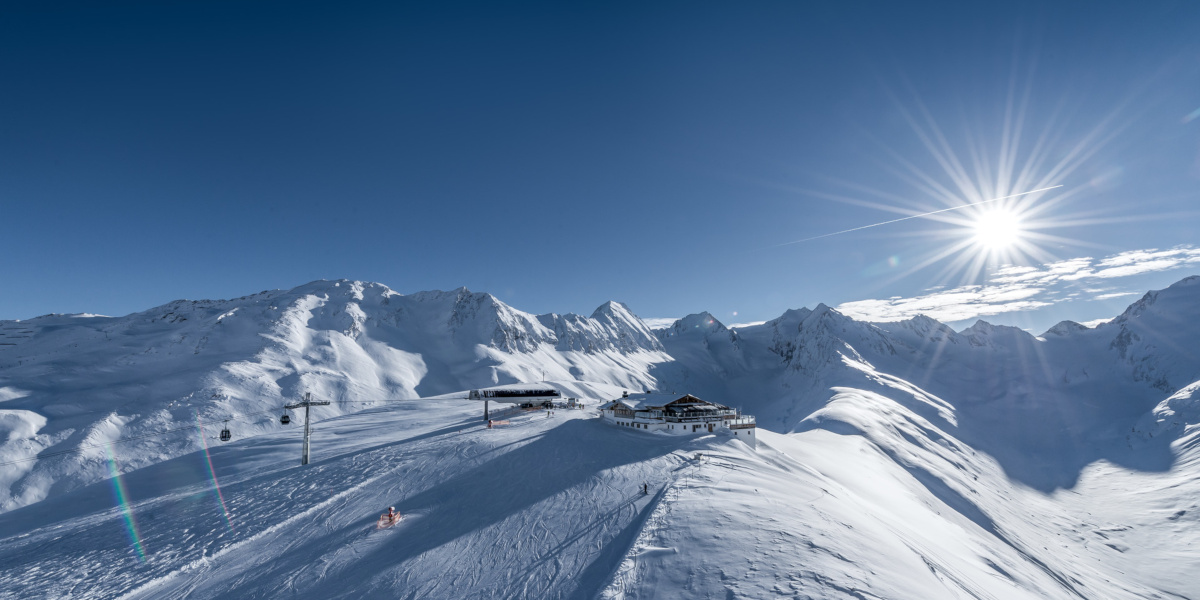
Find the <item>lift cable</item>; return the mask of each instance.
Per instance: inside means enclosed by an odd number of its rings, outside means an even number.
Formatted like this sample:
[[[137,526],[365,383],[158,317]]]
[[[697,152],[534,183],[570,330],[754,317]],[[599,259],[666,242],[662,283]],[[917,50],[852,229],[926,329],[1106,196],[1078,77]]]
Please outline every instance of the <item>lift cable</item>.
[[[207,422],[201,422],[191,425],[143,435],[120,438],[108,442],[47,453],[0,463],[1,467],[27,462],[40,460],[62,455],[82,452],[91,449],[101,448],[115,444],[162,436],[203,426],[226,422],[233,419],[219,419]],[[270,413],[279,412],[278,407],[269,410],[239,415],[236,419]],[[340,401],[332,403],[337,405],[352,404],[374,404],[380,401]],[[386,399],[382,402],[400,401],[406,399]]]

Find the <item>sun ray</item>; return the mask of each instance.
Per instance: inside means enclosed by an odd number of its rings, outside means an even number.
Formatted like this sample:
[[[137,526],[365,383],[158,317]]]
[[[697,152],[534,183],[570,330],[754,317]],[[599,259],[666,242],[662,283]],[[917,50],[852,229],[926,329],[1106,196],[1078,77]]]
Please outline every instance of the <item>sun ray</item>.
[[[1056,188],[1062,186],[1052,186],[1039,190],[1035,190],[1011,196],[980,201],[974,203],[951,207],[925,213],[916,214],[881,222],[865,225],[858,227],[830,233],[782,244],[779,246],[805,242],[843,234],[895,223],[912,219],[930,217],[944,212],[959,210],[988,203],[1005,200],[1019,195],[1032,194]]]
[[[1033,123],[1035,56],[1022,68],[1015,57],[1004,96],[1000,99],[995,130],[988,130],[965,113],[960,113],[961,128],[948,128],[902,74],[899,86],[881,85],[920,152],[886,143],[875,131],[862,132],[879,150],[877,157],[867,157],[903,185],[895,190],[816,174],[841,192],[788,188],[796,193],[895,215],[876,222],[771,246],[777,247],[839,235],[869,235],[859,231],[871,229],[873,239],[888,240],[886,260],[869,261],[861,276],[873,279],[872,286],[887,287],[921,272],[933,275],[928,285],[944,285],[956,280],[962,285],[986,281],[990,272],[1006,267],[1057,261],[1068,248],[1108,250],[1109,246],[1075,239],[1066,232],[1073,227],[1167,218],[1160,215],[1119,216],[1122,208],[1097,209],[1082,206],[1096,191],[1095,186],[1077,183],[1078,174],[1131,123],[1122,120],[1128,97],[1096,122],[1083,124],[1073,121],[1078,100],[1065,95],[1045,104],[1047,110]],[[925,227],[907,227],[901,223],[918,219],[931,222]],[[873,228],[888,225],[886,234]]]

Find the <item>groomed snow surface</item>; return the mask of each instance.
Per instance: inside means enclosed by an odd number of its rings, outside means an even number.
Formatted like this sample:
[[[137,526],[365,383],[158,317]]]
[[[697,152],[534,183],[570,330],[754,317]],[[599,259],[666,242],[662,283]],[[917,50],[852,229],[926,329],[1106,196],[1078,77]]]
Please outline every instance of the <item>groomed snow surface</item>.
[[[729,435],[686,438],[637,432],[608,425],[590,409],[524,412],[491,430],[481,421],[480,404],[451,398],[408,401],[321,421],[314,432],[312,465],[299,467],[299,429],[214,445],[210,453],[220,496],[203,453],[195,453],[122,475],[128,508],[114,505],[115,486],[110,480],[0,515],[0,596],[27,598],[280,598],[1179,598],[1194,595],[1200,490],[1195,478],[1196,436],[1189,437],[1180,473],[1146,476],[1102,465],[1088,471],[1074,491],[1049,496],[1012,486],[994,462],[939,436],[929,423],[906,410],[883,418],[868,399],[846,390],[829,408],[860,435],[820,428],[789,436],[760,431],[756,450]],[[376,531],[376,518],[393,505],[405,518],[392,529]]]

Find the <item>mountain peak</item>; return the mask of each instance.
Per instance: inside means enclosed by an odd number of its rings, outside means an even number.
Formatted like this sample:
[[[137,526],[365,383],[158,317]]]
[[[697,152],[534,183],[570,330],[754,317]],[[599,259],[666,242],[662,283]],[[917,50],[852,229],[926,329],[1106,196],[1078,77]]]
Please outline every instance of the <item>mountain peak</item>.
[[[978,334],[989,334],[999,327],[981,319],[977,319],[975,323],[961,331],[960,333],[965,334],[977,333]]]
[[[625,304],[610,300],[597,308],[589,318],[574,314],[559,315],[554,313],[537,316],[538,321],[555,332],[557,348],[562,351],[582,351],[590,354],[612,350],[627,354],[647,351],[654,352],[661,351],[662,347],[652,332]]]
[[[1044,333],[1042,337],[1049,335],[1065,336],[1077,332],[1090,330],[1087,326],[1081,324],[1070,320],[1064,320],[1053,326]]]
[[[698,334],[707,336],[712,333],[728,331],[727,327],[709,312],[704,311],[688,315],[678,320],[670,327],[656,331],[661,339],[684,335]]]
[[[784,331],[793,333],[799,330],[800,324],[813,312],[807,308],[801,308],[799,309],[787,309],[783,314],[776,318],[765,322],[763,325],[777,332]]]
[[[1184,278],[1171,285],[1166,289],[1179,289],[1197,286],[1200,286],[1200,275],[1192,275]]]
[[[818,323],[824,322],[828,326],[836,325],[840,327],[848,327],[851,323],[867,327],[874,327],[870,323],[863,321],[859,321],[823,303],[819,303],[804,319],[802,326],[810,328],[814,326]]]
[[[702,312],[686,316],[679,321],[697,327],[709,327],[717,331],[722,331],[727,328],[717,318],[707,311]]]
[[[1166,303],[1167,309],[1154,309],[1154,312],[1172,312],[1182,309],[1184,313],[1194,313],[1194,306],[1200,306],[1200,276],[1193,275],[1184,278],[1161,290],[1150,291],[1133,303],[1120,315],[1111,321],[1115,324],[1121,324],[1140,317],[1158,303]]]
[[[677,321],[674,327],[683,330],[692,330],[699,329],[707,331],[725,331],[727,328],[717,318],[707,311],[688,315]]]
[[[601,318],[607,315],[612,316],[619,315],[624,318],[632,317],[637,318],[626,305],[620,302],[611,300],[602,304],[594,310],[591,316],[594,319]]]
[[[409,295],[413,299],[419,301],[445,300],[450,299],[460,302],[468,298],[472,298],[485,299],[490,298],[498,303],[499,301],[489,294],[472,292],[465,285],[451,290],[431,290],[415,292]]]

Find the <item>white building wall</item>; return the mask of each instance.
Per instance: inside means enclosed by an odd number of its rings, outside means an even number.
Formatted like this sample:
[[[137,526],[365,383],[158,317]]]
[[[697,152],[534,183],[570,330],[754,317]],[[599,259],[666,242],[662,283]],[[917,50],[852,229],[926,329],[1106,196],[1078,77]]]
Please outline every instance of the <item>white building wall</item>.
[[[749,427],[751,428],[737,429],[731,429],[737,439],[740,439],[752,447],[756,447],[756,427]]]
[[[604,419],[618,426],[645,431],[662,431],[666,433],[678,435],[689,435],[705,433],[709,432],[708,423],[674,423],[661,420],[638,417],[618,417],[610,410],[602,410],[602,415]],[[752,446],[756,446],[756,428],[750,427],[731,430],[735,436]],[[724,419],[712,421],[714,431],[728,428],[728,423]]]
[[[601,409],[601,414],[603,419],[615,425],[641,431],[662,431],[669,434],[682,435],[693,435],[709,432],[708,422],[692,423],[676,423],[668,422],[663,419],[640,417],[617,416],[614,411]],[[726,419],[712,421],[714,432],[721,429],[726,429],[736,437],[752,447],[757,448],[756,426],[734,428],[730,427]],[[750,423],[753,423],[753,417],[750,417]]]

